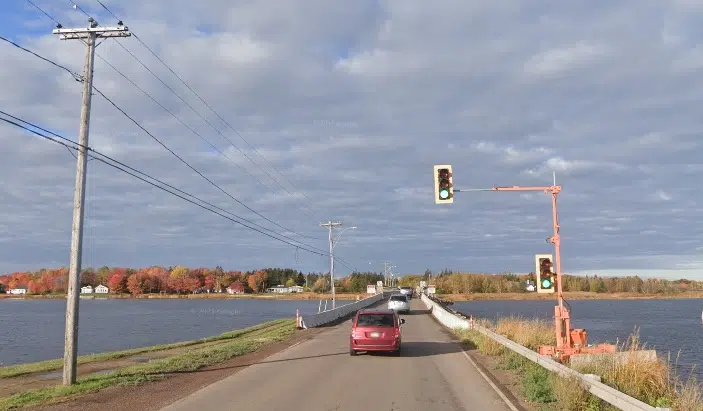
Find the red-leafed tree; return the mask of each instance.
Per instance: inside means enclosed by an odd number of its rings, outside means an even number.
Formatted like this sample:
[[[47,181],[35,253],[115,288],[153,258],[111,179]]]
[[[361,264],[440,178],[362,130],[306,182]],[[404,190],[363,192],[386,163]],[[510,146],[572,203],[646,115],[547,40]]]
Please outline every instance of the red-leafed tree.
[[[129,292],[133,295],[137,295],[145,293],[147,290],[148,274],[141,271],[129,276],[127,280],[127,288]]]
[[[213,290],[215,287],[217,280],[215,276],[211,274],[208,274],[204,279],[204,287],[208,290]]]
[[[121,271],[115,270],[108,278],[107,282],[107,286],[112,293],[119,294],[125,292],[127,289],[127,281],[128,277],[126,271]]]
[[[202,286],[201,283],[200,279],[194,276],[190,276],[185,278],[183,282],[183,286],[184,290],[189,292],[193,292],[198,289]]]
[[[234,292],[243,293],[245,290],[245,286],[243,282],[239,281],[233,281],[229,286],[229,288],[233,290]]]

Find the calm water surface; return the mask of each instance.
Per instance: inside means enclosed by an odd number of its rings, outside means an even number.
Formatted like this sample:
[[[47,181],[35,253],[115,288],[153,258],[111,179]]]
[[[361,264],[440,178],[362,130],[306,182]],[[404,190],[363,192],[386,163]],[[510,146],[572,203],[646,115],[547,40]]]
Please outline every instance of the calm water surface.
[[[80,301],[79,355],[127,349],[208,337],[230,330],[244,328],[274,319],[294,317],[297,308],[304,314],[316,313],[319,301],[243,300],[226,299],[222,300],[146,300],[86,299]],[[623,300],[615,301],[592,300],[588,301],[571,301],[573,327],[587,329],[590,342],[625,340],[635,328],[639,326],[641,339],[662,354],[671,352],[674,359],[680,350],[679,364],[685,376],[695,363],[703,368],[703,326],[701,318],[703,300]],[[0,366],[62,357],[65,319],[65,300],[0,300]],[[514,315],[552,319],[554,302],[549,301],[476,301],[455,303],[454,308],[465,313],[491,318]],[[695,374],[703,380],[703,369],[695,368]],[[339,301],[344,305],[352,301]]]
[[[639,328],[641,341],[646,343],[648,347],[656,349],[659,354],[666,355],[671,352],[672,363],[676,361],[677,354],[681,373],[685,378],[692,370],[699,380],[703,380],[703,325],[701,316],[703,311],[703,300],[686,299],[674,300],[596,300],[570,301],[573,328],[585,328],[588,333],[589,342],[606,342],[625,341],[635,328]],[[552,320],[554,301],[473,301],[455,303],[453,309],[476,316],[492,318],[515,315],[525,317]]]
[[[226,299],[132,300],[104,299],[82,299],[80,303],[78,355],[135,348],[214,336],[227,331],[249,327],[263,322],[283,318],[294,318],[298,308],[303,313],[317,313],[319,301],[243,300]],[[63,357],[66,300],[12,300],[2,299],[0,303],[0,366],[58,358]],[[337,301],[343,305],[353,301]]]

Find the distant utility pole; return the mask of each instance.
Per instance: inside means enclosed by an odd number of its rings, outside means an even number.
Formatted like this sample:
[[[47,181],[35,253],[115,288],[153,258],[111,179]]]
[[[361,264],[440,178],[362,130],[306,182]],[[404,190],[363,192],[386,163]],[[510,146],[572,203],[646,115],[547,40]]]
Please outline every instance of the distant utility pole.
[[[330,275],[331,285],[332,305],[332,309],[336,309],[336,298],[335,294],[334,273],[334,257],[333,250],[334,246],[333,239],[333,228],[343,226],[343,222],[335,222],[329,221],[326,223],[321,223],[320,226],[323,227],[327,227],[329,230],[330,256]]]
[[[390,262],[384,262],[384,278],[385,282],[388,287],[392,287],[393,286],[392,281],[392,263]]]
[[[87,45],[87,49],[83,77],[83,89],[76,177],[74,197],[74,204],[67,298],[63,374],[63,385],[73,385],[76,381],[78,325],[80,281],[85,194],[88,140],[93,83],[94,57],[97,38],[127,37],[132,36],[127,27],[120,21],[117,27],[98,27],[98,23],[91,17],[87,28],[64,29],[59,23],[52,33],[59,35],[60,40],[80,40]]]

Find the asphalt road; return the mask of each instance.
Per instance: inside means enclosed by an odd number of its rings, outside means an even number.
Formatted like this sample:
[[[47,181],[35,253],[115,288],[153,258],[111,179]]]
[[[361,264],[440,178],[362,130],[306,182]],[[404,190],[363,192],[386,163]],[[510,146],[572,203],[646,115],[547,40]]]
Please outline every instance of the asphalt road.
[[[472,364],[447,332],[427,314],[422,314],[424,303],[415,298],[411,302],[411,315],[401,315],[407,322],[402,326],[403,348],[401,358],[382,354],[349,356],[349,344],[350,320],[309,340],[276,354],[225,379],[204,388],[162,409],[162,411],[206,411],[223,410],[270,411],[326,411],[330,410],[349,411],[357,410],[390,411],[457,411],[461,410],[506,411],[511,410]]]

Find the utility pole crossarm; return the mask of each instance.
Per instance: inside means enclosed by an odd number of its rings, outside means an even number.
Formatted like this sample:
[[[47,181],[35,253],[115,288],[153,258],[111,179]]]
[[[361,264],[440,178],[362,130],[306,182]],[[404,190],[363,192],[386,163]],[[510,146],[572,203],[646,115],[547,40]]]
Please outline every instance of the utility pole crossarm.
[[[94,27],[74,29],[57,28],[52,31],[53,34],[58,35],[61,40],[85,39],[90,38],[90,36],[94,34],[96,38],[130,37],[132,34],[126,26],[119,26],[115,27]]]

